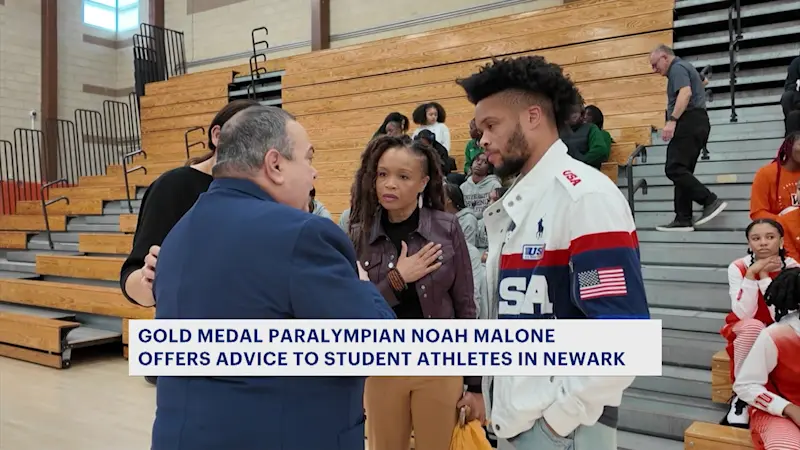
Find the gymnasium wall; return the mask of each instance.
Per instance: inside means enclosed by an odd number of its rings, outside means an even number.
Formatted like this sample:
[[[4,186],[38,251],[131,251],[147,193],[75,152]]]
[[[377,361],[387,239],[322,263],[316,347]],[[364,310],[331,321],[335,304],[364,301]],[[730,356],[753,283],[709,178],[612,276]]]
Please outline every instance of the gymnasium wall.
[[[165,27],[185,32],[187,59],[191,72],[220,68],[245,63],[252,52],[251,30],[264,25],[270,30],[267,39],[270,45],[269,59],[310,52],[311,31],[311,0],[165,0]],[[336,48],[369,41],[417,33],[522,12],[560,5],[565,0],[407,0],[400,2],[384,2],[373,0],[331,0],[330,5],[331,48]]]
[[[118,61],[125,50],[131,48],[130,39],[126,42],[111,32],[85,25],[82,19],[82,0],[58,0],[59,118],[72,120],[74,108],[101,109],[104,99],[125,100],[133,85],[131,74],[129,79],[118,75],[125,72],[118,67]],[[33,110],[40,111],[41,29],[41,2],[36,0],[0,0],[0,139],[13,140],[13,128],[29,128],[31,124],[29,112]],[[132,62],[128,61],[128,73],[132,72]],[[37,120],[36,127],[40,129],[41,125]]]

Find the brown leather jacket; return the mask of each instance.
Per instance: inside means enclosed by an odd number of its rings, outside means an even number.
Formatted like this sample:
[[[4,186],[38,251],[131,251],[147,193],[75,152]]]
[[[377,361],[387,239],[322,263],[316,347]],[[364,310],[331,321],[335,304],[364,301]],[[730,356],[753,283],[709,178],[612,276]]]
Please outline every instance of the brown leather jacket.
[[[413,255],[429,242],[434,242],[442,245],[442,267],[414,283],[425,318],[440,319],[456,318],[463,319],[477,319],[477,312],[474,295],[472,268],[465,238],[455,215],[428,208],[421,208],[418,229],[406,242],[409,255]],[[390,306],[394,307],[399,303],[387,279],[388,271],[395,266],[399,254],[381,226],[379,209],[375,219],[368,246],[359,254],[359,260]]]

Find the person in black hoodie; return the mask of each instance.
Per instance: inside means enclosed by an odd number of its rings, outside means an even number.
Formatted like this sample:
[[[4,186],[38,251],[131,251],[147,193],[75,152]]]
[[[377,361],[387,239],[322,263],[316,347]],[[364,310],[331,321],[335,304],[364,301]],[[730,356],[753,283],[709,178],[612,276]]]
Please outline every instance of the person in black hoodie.
[[[800,129],[800,56],[797,56],[791,63],[788,69],[784,87],[784,92],[781,97],[780,101],[785,120],[785,136],[788,136],[792,132]]]
[[[434,133],[429,130],[423,130],[418,133],[414,139],[432,147],[439,157],[439,163],[442,170],[442,174],[446,177],[450,174],[450,172],[456,169],[455,160],[449,156],[446,148],[436,140]]]

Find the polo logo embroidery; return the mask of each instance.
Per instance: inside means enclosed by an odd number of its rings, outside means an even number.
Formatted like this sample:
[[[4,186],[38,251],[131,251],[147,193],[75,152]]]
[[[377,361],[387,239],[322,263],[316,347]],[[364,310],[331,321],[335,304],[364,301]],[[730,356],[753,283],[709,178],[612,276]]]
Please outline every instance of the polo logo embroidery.
[[[540,219],[538,222],[537,238],[540,239],[542,238],[544,230],[543,223],[543,219]]]
[[[562,174],[574,187],[582,181],[579,177],[569,170],[565,170]]]

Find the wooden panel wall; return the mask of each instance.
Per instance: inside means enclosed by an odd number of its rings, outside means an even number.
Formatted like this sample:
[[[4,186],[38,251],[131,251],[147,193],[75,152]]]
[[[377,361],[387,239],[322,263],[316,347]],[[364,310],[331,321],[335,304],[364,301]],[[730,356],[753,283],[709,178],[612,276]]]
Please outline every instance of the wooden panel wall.
[[[674,0],[582,0],[558,7],[482,21],[449,28],[269,61],[267,70],[283,69],[283,105],[306,127],[317,150],[314,163],[320,174],[316,187],[318,197],[333,214],[349,207],[349,190],[360,153],[387,113],[398,110],[410,118],[412,110],[420,103],[436,100],[446,108],[452,143],[451,153],[463,168],[463,150],[468,137],[468,125],[474,110],[455,80],[473,73],[478,67],[498,56],[540,55],[560,65],[576,83],[588,104],[596,104],[605,113],[605,127],[616,140],[611,160],[622,163],[638,143],[649,143],[651,126],[663,127],[666,80],[651,71],[647,55],[659,43],[671,44]],[[142,135],[149,163],[162,172],[171,162],[184,159],[183,134],[188,127],[206,126],[227,99],[227,87],[232,71],[249,72],[247,65],[188,75],[147,86],[147,94],[142,100]]]

